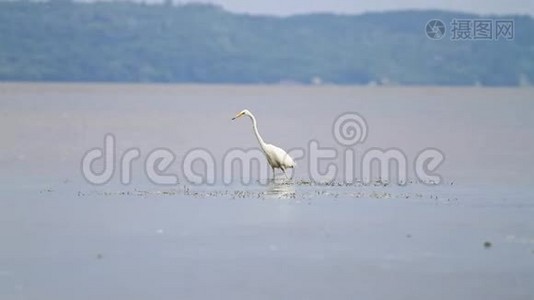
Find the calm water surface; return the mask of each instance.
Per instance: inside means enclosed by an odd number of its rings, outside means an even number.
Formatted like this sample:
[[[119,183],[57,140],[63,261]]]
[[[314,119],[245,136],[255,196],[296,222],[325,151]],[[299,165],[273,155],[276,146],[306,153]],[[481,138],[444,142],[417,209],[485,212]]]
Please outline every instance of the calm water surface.
[[[534,292],[534,108],[533,89],[453,88],[406,88],[262,86],[72,85],[50,84],[1,84],[0,153],[0,299],[213,299],[325,299],[532,299]],[[307,157],[300,159],[291,180],[268,182],[265,174],[257,174],[258,165],[253,165],[252,184],[242,185],[239,173],[230,185],[221,184],[223,157],[232,148],[252,149],[257,147],[249,119],[229,120],[244,107],[255,113],[264,139],[285,149],[306,148],[311,140],[341,153],[348,148],[337,143],[332,133],[335,118],[345,112],[358,112],[368,123],[368,139],[354,147],[356,165],[365,151],[374,148],[403,150],[409,163],[409,184],[344,185],[341,170],[333,182],[312,182]],[[134,146],[141,151],[141,159],[134,161],[131,185],[121,185],[118,173],[104,186],[93,186],[83,179],[80,169],[81,158],[87,150],[101,146],[107,132],[116,136],[117,158]],[[185,179],[181,165],[184,155],[197,147],[212,153],[217,177],[216,185],[192,185]],[[178,176],[180,183],[171,187],[152,184],[143,172],[143,160],[156,148],[169,148],[177,157],[168,171]],[[412,166],[418,152],[429,147],[441,150],[447,158],[437,171],[444,181],[438,185],[418,184]],[[341,157],[320,165],[323,171],[330,162],[343,171],[345,163]]]

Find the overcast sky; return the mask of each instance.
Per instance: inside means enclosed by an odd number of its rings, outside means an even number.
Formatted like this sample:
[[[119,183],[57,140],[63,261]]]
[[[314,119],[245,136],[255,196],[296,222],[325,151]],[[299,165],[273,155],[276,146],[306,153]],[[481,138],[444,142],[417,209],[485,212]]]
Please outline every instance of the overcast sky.
[[[370,11],[377,11],[407,9],[439,9],[472,12],[480,14],[528,14],[534,16],[534,0],[401,0],[368,0],[364,1],[352,0],[203,0],[176,0],[174,1],[182,3],[191,2],[208,2],[221,5],[230,11],[266,14],[287,15],[299,13],[316,12],[359,13]],[[146,0],[149,2],[158,0]]]

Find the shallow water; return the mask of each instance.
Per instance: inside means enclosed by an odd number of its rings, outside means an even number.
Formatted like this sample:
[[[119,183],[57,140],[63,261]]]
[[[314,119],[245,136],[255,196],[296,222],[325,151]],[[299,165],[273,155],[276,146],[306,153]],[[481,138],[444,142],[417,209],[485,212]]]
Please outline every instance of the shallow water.
[[[371,298],[378,299],[531,299],[534,294],[534,171],[534,106],[532,89],[440,88],[281,87],[118,85],[69,85],[1,84],[0,89],[2,146],[0,150],[0,299],[165,299],[188,298],[278,299]],[[344,182],[340,172],[334,181],[312,181],[306,159],[300,160],[290,181],[280,173],[274,182],[267,179],[270,174],[252,173],[251,184],[242,185],[239,173],[231,184],[223,185],[221,165],[226,152],[234,147],[257,148],[249,120],[230,121],[231,116],[246,107],[255,113],[264,139],[286,149],[303,147],[313,140],[342,152],[345,148],[336,142],[331,131],[335,117],[347,111],[359,112],[368,122],[368,139],[354,148],[358,156],[373,147],[402,149],[410,161],[425,147],[439,148],[447,157],[438,170],[443,180],[440,184],[421,184],[410,167],[408,182]],[[121,185],[117,174],[104,186],[94,186],[82,179],[79,160],[88,149],[102,146],[105,133],[115,134],[119,156],[130,147],[140,148],[142,155],[134,167],[131,184]],[[212,185],[189,184],[180,167],[181,159],[193,148],[208,149],[216,161],[217,181]],[[142,163],[149,152],[164,146],[177,155],[169,171],[178,175],[180,182],[170,187],[152,184],[142,171]],[[338,158],[333,164],[342,169],[344,161]]]

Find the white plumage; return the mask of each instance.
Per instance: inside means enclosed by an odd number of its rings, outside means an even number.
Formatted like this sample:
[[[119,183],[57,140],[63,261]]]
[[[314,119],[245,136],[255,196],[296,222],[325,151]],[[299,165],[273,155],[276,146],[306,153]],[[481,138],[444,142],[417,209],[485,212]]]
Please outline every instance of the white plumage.
[[[296,165],[292,158],[288,155],[286,151],[274,145],[265,143],[259,133],[257,127],[257,123],[255,118],[253,114],[246,109],[236,115],[232,120],[236,119],[244,115],[249,117],[252,121],[253,125],[253,129],[261,148],[266,156],[267,160],[273,171],[273,179],[275,174],[275,168],[281,169],[287,177],[285,170],[288,168],[294,168]]]

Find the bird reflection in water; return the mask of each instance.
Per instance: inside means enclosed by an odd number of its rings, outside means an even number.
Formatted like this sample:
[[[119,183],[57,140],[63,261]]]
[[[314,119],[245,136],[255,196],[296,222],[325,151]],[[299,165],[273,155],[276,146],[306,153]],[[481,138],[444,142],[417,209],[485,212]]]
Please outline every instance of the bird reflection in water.
[[[294,199],[296,196],[295,187],[294,183],[290,180],[271,180],[268,185],[265,194],[267,198],[288,199]]]

